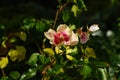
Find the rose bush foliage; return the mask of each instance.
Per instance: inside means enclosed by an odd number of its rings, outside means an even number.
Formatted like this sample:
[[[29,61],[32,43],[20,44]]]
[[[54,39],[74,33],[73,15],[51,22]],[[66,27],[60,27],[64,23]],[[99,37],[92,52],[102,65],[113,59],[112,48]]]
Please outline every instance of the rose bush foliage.
[[[2,25],[0,25],[1,36],[0,39],[1,44],[0,49],[0,70],[1,68],[0,76],[0,80],[119,80],[120,78],[119,74],[120,72],[120,61],[119,56],[120,58],[119,52],[120,46],[115,44],[119,44],[119,36],[116,36],[120,31],[118,28],[116,33],[113,31],[102,32],[102,25],[100,24],[95,23],[90,24],[86,24],[87,26],[81,25],[79,22],[79,17],[78,17],[82,11],[86,11],[88,9],[85,5],[83,0],[69,0],[61,1],[63,0],[58,0],[59,5],[58,9],[56,13],[55,20],[45,19],[40,19],[40,20],[33,18],[29,17],[24,19],[21,27],[15,31],[7,33],[6,32],[6,28]],[[59,21],[58,17],[63,18]],[[118,22],[116,26],[120,27]],[[119,19],[118,17],[118,21],[119,23]]]

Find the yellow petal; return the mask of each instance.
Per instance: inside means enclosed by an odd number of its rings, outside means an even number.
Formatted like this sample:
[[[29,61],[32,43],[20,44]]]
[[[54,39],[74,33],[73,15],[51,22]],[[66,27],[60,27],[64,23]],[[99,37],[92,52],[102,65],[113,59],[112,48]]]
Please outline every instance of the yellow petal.
[[[0,68],[2,69],[6,67],[9,61],[8,62],[8,57],[1,57],[0,60]]]

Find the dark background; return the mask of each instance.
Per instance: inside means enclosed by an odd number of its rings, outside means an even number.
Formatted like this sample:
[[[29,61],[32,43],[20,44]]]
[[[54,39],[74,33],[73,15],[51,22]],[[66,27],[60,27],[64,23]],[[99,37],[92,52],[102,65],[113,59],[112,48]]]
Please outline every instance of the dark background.
[[[26,17],[34,17],[38,19],[45,18],[54,19],[57,8],[58,3],[57,0],[0,0],[0,24],[2,24],[6,26],[19,26],[22,20]],[[87,11],[83,12],[82,13],[80,16],[80,20],[82,23],[86,23],[86,24],[90,23],[94,23],[95,22],[100,24],[104,24],[106,26],[110,26],[108,27],[104,27],[105,31],[107,29],[114,29],[113,25],[117,22],[117,18],[120,17],[120,1],[118,0],[84,0],[85,4],[87,7]]]

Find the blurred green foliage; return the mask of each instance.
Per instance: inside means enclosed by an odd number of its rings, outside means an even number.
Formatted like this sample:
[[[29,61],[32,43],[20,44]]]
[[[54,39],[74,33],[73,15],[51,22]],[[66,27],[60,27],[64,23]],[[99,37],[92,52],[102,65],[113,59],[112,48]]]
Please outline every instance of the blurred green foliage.
[[[31,0],[24,2],[16,2],[16,5],[11,5],[5,6],[4,4],[0,6],[0,44],[1,42],[0,49],[0,80],[35,80],[39,79],[44,80],[120,80],[120,36],[119,38],[120,30],[120,9],[119,11],[120,5],[120,0],[106,0],[102,1],[98,0],[56,0],[50,1],[50,5],[38,4]],[[100,28],[99,32],[93,33],[95,34],[90,35],[90,40],[85,44],[79,44],[75,46],[67,48],[63,46],[60,52],[53,48],[55,47],[50,45],[48,40],[45,38],[44,33],[51,28],[54,29],[60,24],[64,24],[62,23],[69,25],[70,28],[75,31],[76,30],[83,26],[86,32],[86,26],[90,26],[92,24],[98,24]],[[7,54],[12,50],[14,50],[11,55]],[[21,46],[22,48],[17,49],[17,46]],[[4,61],[7,57],[9,60]],[[15,60],[13,62],[13,58],[10,57],[14,57]],[[58,16],[57,14],[58,11]],[[24,51],[23,49],[24,46]]]

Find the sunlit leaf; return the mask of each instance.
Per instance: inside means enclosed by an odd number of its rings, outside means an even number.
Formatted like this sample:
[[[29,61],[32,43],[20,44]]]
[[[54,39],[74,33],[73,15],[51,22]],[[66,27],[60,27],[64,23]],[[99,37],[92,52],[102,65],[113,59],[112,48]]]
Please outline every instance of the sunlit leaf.
[[[106,70],[102,68],[98,68],[99,73],[100,71],[99,75],[100,79],[103,80],[108,80],[107,77]]]
[[[75,59],[74,57],[70,55],[66,55],[66,58],[71,61]]]
[[[79,9],[77,5],[73,5],[71,9],[71,10],[76,18],[77,14],[77,13]]]
[[[29,78],[31,78],[36,75],[37,68],[30,68],[27,72],[23,73],[19,80],[29,80]]]
[[[78,50],[77,51],[77,47],[76,47],[72,49],[70,48],[66,49],[66,54],[74,54],[72,55],[77,54]]]
[[[76,28],[76,26],[74,25],[69,25],[69,26],[71,30],[75,30]]]
[[[20,61],[24,59],[25,58],[26,50],[24,46],[16,46],[16,49],[10,49],[10,51],[8,53],[9,56],[12,61],[16,61],[18,59]]]
[[[30,57],[27,63],[28,64],[32,66],[37,66],[38,57],[39,53],[33,53]]]
[[[8,51],[9,58],[10,56],[11,61],[13,61],[17,60],[19,53],[18,51],[14,49],[10,49],[9,53]]]
[[[42,50],[50,56],[54,56],[55,53],[54,52],[52,48],[44,48],[46,49]]]
[[[9,62],[8,57],[1,57],[0,60],[0,68],[2,69],[6,67]]]
[[[58,54],[63,52],[60,48],[56,46],[55,48],[55,52]]]

